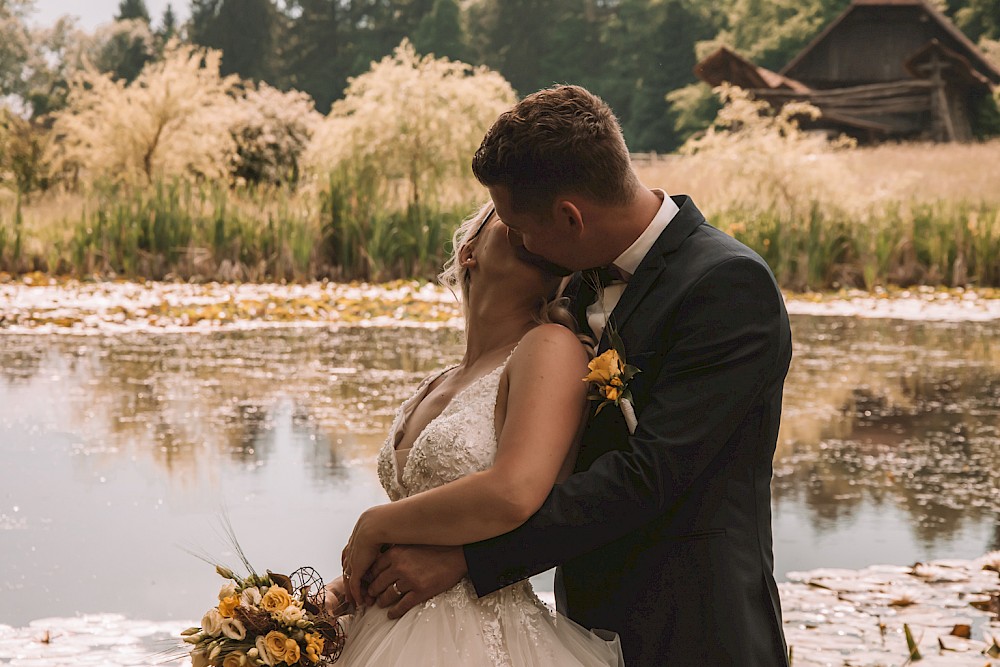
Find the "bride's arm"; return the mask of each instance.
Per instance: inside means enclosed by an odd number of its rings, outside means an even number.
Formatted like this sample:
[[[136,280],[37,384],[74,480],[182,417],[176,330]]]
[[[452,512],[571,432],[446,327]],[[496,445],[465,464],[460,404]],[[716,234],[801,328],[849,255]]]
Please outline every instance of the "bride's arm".
[[[537,326],[523,338],[508,365],[507,409],[494,463],[489,469],[395,502],[370,508],[360,516],[345,554],[345,572],[365,572],[382,544],[462,545],[503,534],[520,525],[540,507],[552,488],[581,428],[587,388],[582,379],[587,374],[587,355],[575,335],[566,328],[553,324]]]

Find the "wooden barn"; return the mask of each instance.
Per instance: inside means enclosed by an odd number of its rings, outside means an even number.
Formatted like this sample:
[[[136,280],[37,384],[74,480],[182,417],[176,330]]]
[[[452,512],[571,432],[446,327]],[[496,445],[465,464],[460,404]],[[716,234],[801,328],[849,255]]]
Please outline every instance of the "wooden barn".
[[[754,91],[755,96],[777,105],[793,100],[810,102],[822,110],[823,117],[809,125],[869,141],[888,139],[931,139],[939,141],[968,141],[974,137],[979,113],[996,85],[1000,84],[1000,70],[949,20],[925,0],[856,0],[778,73],[757,66],[724,47],[694,66],[696,75],[713,86],[726,82]]]

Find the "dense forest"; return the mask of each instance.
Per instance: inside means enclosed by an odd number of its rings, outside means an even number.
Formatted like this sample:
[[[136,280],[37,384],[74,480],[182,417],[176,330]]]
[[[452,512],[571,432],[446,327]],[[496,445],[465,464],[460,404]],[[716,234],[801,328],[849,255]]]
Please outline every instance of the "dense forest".
[[[59,108],[64,102],[65,78],[82,51],[95,66],[127,82],[135,78],[147,62],[156,59],[171,36],[223,51],[222,73],[269,84],[281,90],[301,90],[312,97],[318,111],[326,113],[334,101],[341,98],[350,77],[358,76],[408,37],[418,51],[495,69],[522,95],[554,83],[569,82],[584,85],[608,100],[620,117],[632,150],[666,152],[676,149],[688,136],[711,122],[718,104],[706,86],[697,83],[691,69],[699,57],[724,43],[762,66],[778,70],[848,4],[850,0],[726,0],[710,3],[688,0],[287,0],[191,0],[189,21],[180,26],[170,5],[162,17],[151,17],[143,0],[122,0],[112,23],[94,35],[83,35],[68,20],[30,35],[26,20],[31,0],[0,0],[0,95],[20,97],[36,117]],[[929,0],[973,40],[993,49],[1000,36],[1000,0]]]

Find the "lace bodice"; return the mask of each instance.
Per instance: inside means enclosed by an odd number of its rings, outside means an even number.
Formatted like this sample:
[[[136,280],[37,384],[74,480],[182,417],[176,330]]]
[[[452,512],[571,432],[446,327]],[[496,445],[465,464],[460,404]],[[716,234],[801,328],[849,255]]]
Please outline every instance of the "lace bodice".
[[[456,664],[495,667],[566,665],[620,665],[618,644],[609,645],[568,620],[559,616],[537,598],[528,580],[521,581],[479,598],[469,578],[463,578],[458,584],[413,609],[400,620],[390,621],[383,610],[362,608],[351,623],[343,661],[344,665],[423,665]],[[413,406],[420,401],[443,371],[426,378],[409,399],[400,406],[377,460],[380,482],[393,502],[491,467],[498,446],[494,418],[500,380],[507,361],[462,389],[414,440],[408,455],[398,454],[403,463],[401,475],[397,469],[396,438]]]
[[[422,382],[412,397],[400,406],[378,458],[378,473],[382,485],[392,501],[448,483],[469,474],[487,469],[494,462],[497,446],[494,418],[499,381],[507,362],[475,380],[456,394],[442,412],[432,420],[416,438],[399,474],[394,448],[397,434],[411,405],[422,398],[431,383],[445,371],[431,375]]]

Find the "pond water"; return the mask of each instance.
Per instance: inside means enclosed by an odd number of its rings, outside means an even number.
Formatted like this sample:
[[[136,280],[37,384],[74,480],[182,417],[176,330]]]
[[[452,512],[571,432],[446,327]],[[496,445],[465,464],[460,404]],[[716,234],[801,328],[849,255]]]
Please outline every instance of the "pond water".
[[[82,336],[39,334],[0,335],[0,624],[19,626],[42,617],[109,611],[146,619],[197,619],[212,601],[220,579],[189,550],[236,565],[237,560],[222,534],[218,518],[226,513],[245,551],[258,568],[286,572],[306,564],[333,575],[339,571],[339,554],[360,509],[383,500],[373,461],[396,407],[428,372],[460,357],[462,334],[451,328],[358,328],[264,329],[223,333]],[[995,323],[946,323],[798,316],[792,318],[796,353],[786,387],[784,419],[775,464],[773,509],[777,574],[820,567],[861,567],[875,563],[907,564],[933,558],[973,558],[1000,545],[1000,329]],[[537,582],[541,590],[552,584],[544,575]]]

